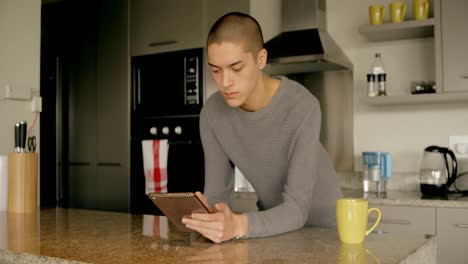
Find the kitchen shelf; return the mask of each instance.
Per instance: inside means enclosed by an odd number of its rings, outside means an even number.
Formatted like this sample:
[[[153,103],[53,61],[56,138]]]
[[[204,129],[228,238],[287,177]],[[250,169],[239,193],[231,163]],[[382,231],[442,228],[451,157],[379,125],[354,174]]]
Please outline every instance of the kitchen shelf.
[[[378,25],[363,25],[359,27],[359,32],[367,37],[370,41],[384,41],[397,40],[419,38],[434,37],[434,18],[429,18],[422,20],[410,20],[398,23],[389,23]]]
[[[370,105],[403,105],[420,104],[443,103],[461,103],[465,102],[468,103],[468,92],[457,92],[455,93],[445,93],[423,94],[406,95],[396,96],[361,97],[361,102]]]

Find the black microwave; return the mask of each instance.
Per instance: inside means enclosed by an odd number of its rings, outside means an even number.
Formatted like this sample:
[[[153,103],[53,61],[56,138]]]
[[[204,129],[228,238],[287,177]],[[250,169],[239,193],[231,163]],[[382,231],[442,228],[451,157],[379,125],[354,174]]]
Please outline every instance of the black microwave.
[[[202,48],[196,48],[194,49],[182,50],[170,52],[132,57],[132,109],[138,116],[145,117],[191,116],[199,114],[203,105],[204,97],[203,85],[204,81],[203,60],[204,53]]]

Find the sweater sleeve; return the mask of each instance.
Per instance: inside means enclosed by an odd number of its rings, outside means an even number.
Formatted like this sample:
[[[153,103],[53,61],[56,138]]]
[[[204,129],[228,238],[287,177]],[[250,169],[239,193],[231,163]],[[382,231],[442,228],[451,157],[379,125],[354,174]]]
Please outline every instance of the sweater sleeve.
[[[204,152],[205,176],[205,181],[204,194],[207,198],[211,206],[218,202],[226,202],[230,205],[230,199],[234,184],[234,170],[228,157],[222,148],[214,133],[208,117],[208,113],[204,107],[200,117],[200,134]]]
[[[309,214],[309,210],[312,200],[312,194],[317,178],[319,154],[320,145],[319,140],[321,119],[320,106],[315,106],[304,119],[301,123],[297,131],[296,138],[293,142],[290,151],[287,180],[284,187],[282,203],[265,211],[253,212],[248,213],[249,231],[247,237],[263,237],[283,233],[302,228],[306,222]]]

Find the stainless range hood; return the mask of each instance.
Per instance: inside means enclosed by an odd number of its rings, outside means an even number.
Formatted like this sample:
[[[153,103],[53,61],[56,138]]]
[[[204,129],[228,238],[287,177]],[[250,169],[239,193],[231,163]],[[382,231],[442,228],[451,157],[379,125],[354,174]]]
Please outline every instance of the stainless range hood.
[[[346,69],[352,69],[352,64],[350,61],[326,30],[326,0],[282,0],[282,31],[284,31],[264,44],[268,52],[268,63],[265,71],[273,75],[280,74],[289,74]]]

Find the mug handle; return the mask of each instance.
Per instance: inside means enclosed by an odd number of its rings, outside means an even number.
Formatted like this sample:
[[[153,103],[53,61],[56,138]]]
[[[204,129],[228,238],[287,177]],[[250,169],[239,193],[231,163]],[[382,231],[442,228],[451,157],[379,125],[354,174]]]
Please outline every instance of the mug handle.
[[[379,209],[377,208],[372,208],[368,209],[368,215],[373,211],[375,211],[377,214],[377,218],[375,222],[372,227],[368,230],[366,232],[366,236],[369,235],[372,230],[374,230],[379,223],[381,218],[381,213]]]

